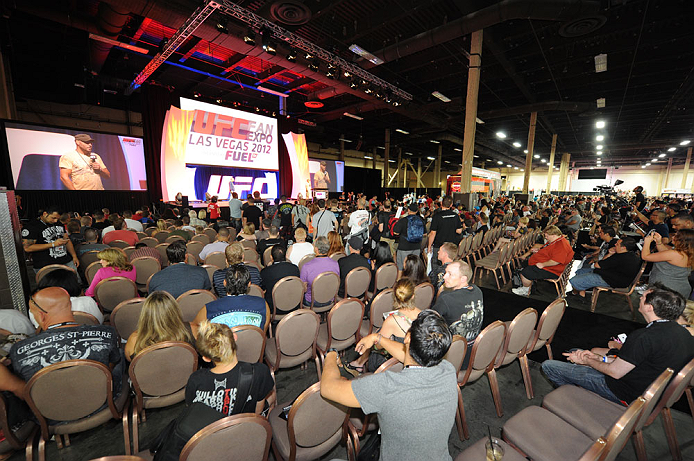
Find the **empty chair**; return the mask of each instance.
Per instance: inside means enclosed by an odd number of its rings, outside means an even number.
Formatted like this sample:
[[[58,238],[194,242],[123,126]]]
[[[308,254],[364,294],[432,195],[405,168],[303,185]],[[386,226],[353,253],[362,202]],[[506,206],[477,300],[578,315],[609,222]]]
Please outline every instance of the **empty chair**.
[[[302,306],[305,291],[303,283],[299,277],[293,276],[289,276],[283,278],[274,285],[272,292],[273,308],[272,321],[280,320],[289,312],[294,310],[298,307]]]
[[[184,322],[190,322],[194,320],[200,310],[208,303],[217,299],[216,295],[208,290],[200,289],[193,289],[181,294],[176,300],[181,311],[182,317]]]
[[[137,286],[133,281],[125,277],[110,277],[100,281],[95,288],[94,293],[95,299],[104,312],[110,312],[121,302],[138,296]]]
[[[267,461],[272,438],[272,430],[268,421],[261,416],[249,413],[243,413],[223,418],[203,428],[188,441],[181,452],[180,461],[203,461],[222,458],[226,460],[237,461]]]
[[[365,299],[366,295],[371,279],[371,271],[365,267],[357,267],[348,272],[345,278],[344,288],[344,297],[346,298],[351,297],[359,299]]]
[[[169,244],[167,243],[159,243],[155,248],[159,253],[161,257],[162,263],[162,267],[164,267],[168,266],[169,262],[168,261],[168,257],[166,253],[166,250]]]
[[[526,394],[529,400],[532,398],[531,384],[526,354],[530,338],[534,333],[534,329],[537,319],[537,311],[532,308],[527,308],[516,316],[513,321],[508,324],[506,337],[500,353],[496,361],[495,368],[499,368],[509,364],[516,359],[519,359],[520,366],[526,389]]]
[[[60,269],[71,270],[74,274],[75,270],[68,266],[61,264],[52,264],[43,267],[37,272],[36,277],[36,283],[38,284],[41,279],[48,273],[54,270]],[[92,273],[94,274],[101,268],[101,264],[99,263],[99,267]],[[91,283],[91,279],[89,279],[88,282]],[[93,279],[93,274],[92,277]]]
[[[448,351],[444,357],[444,359],[449,361],[454,367],[457,373],[459,373],[467,351],[467,342],[465,338],[459,335],[453,335],[451,345]],[[456,414],[456,424],[460,440],[468,439],[469,435],[467,425],[463,426],[464,414],[464,409],[462,405],[462,395],[459,387],[459,395],[458,410]]]
[[[127,340],[133,332],[137,330],[137,326],[141,311],[146,298],[141,298],[137,297],[123,301],[116,306],[111,313],[110,320],[111,324],[115,327],[121,339]]]
[[[195,256],[196,260],[199,259],[200,252],[201,252],[205,245],[205,244],[199,241],[192,240],[186,244],[186,252]]]
[[[208,238],[209,240],[209,242],[211,242],[215,240],[217,236],[217,232],[212,228],[205,228],[204,233]]]
[[[546,409],[535,406],[529,406],[510,418],[503,427],[503,439],[524,455],[535,461],[549,461],[577,459],[580,454],[586,454],[593,449],[594,440],[586,435]],[[613,460],[626,444],[641,413],[645,404],[644,398],[638,397],[627,409],[617,422],[612,425],[604,435],[606,442],[605,447],[600,459],[609,461]]]
[[[257,285],[253,284],[251,284],[249,288],[248,294],[252,296],[255,296],[264,298],[265,292],[264,290]]]
[[[265,332],[256,326],[250,325],[239,325],[231,329],[236,335],[236,340],[237,350],[236,355],[238,360],[242,362],[256,363],[262,361],[266,344],[266,339]]]
[[[397,266],[393,263],[385,263],[376,270],[374,284],[374,294],[384,289],[388,288],[392,288],[397,280]]]
[[[213,252],[208,255],[204,261],[204,265],[212,265],[217,267],[217,269],[222,269],[226,268],[227,264],[226,257],[224,252]]]
[[[198,242],[202,244],[203,246],[208,244],[211,243],[210,237],[209,237],[205,234],[197,234],[191,238],[191,241]]]
[[[45,461],[45,444],[54,434],[59,448],[63,446],[62,440],[64,435],[66,447],[70,445],[69,434],[83,431],[99,426],[112,418],[121,420],[129,395],[125,388],[116,399],[113,395],[113,378],[110,369],[101,363],[90,360],[69,360],[54,364],[40,370],[30,379],[25,388],[25,399],[39,423],[38,456],[39,461]],[[124,442],[126,454],[130,454],[128,421],[123,417]],[[31,452],[27,446],[28,455]]]
[[[198,353],[189,343],[176,341],[167,341],[147,347],[133,358],[128,371],[135,397],[135,406],[133,410],[133,451],[137,454],[139,445],[138,430],[138,418],[144,422],[146,420],[145,409],[166,407],[183,401],[185,397],[185,388],[189,377],[197,369],[198,361]]]
[[[336,304],[329,312],[327,318],[327,322],[320,325],[317,341],[317,347],[324,355],[330,349],[335,349],[341,351],[356,343],[358,339],[359,331],[364,313],[364,304],[359,300],[355,298],[345,298]]]
[[[415,303],[416,307],[422,310],[428,309],[431,305],[435,294],[434,286],[428,282],[423,282],[415,287]]]
[[[313,254],[308,254],[302,257],[298,264],[299,270],[300,268],[300,271],[304,264],[313,259],[317,256],[316,255],[312,253]]]
[[[161,243],[165,243],[167,238],[169,237],[169,232],[167,231],[160,231],[153,235],[154,238],[161,244]]]
[[[512,243],[508,243],[501,246],[501,247],[497,252],[493,252],[476,262],[473,277],[473,282],[477,274],[477,270],[480,269],[480,276],[483,270],[492,273],[498,290],[502,289],[499,283],[499,277],[496,272],[499,271],[504,285],[506,282],[506,275],[504,269],[509,260],[512,249]]]
[[[272,372],[282,368],[288,368],[305,364],[310,358],[315,360],[319,379],[321,373],[320,362],[316,350],[316,340],[318,335],[320,320],[317,314],[307,309],[299,309],[285,316],[278,324],[275,333],[274,339],[267,342],[265,350],[265,361]]]
[[[156,238],[150,237],[145,237],[147,238],[140,239],[140,243],[144,243],[145,244],[149,247],[151,248],[155,248],[160,243]]]
[[[311,309],[318,313],[326,312],[332,309],[340,286],[340,278],[335,272],[324,272],[316,276],[311,285]],[[315,305],[317,303],[326,305],[319,307]]]
[[[144,288],[147,282],[152,275],[161,270],[160,262],[156,258],[145,256],[132,259],[131,263],[136,269],[136,282],[139,288]]]
[[[534,333],[531,337],[525,353],[533,352],[539,350],[542,346],[546,347],[549,359],[553,358],[551,343],[555,333],[563,316],[566,306],[566,300],[562,298],[558,298],[547,306],[541,315],[537,326]],[[534,396],[527,360],[523,359],[520,362],[523,369],[524,376],[527,376],[526,391],[530,391],[530,399]]]
[[[294,402],[286,421],[279,416],[283,409],[289,402],[277,405],[268,418],[272,428],[273,438],[273,453],[277,461],[314,460],[319,459],[339,443],[343,436],[343,426],[348,416],[348,409],[324,399],[320,394],[320,383],[316,383],[303,392]]]
[[[371,307],[369,315],[369,323],[363,322],[360,331],[360,336],[363,337],[380,329],[384,321],[384,314],[393,310],[393,289],[389,288],[380,292],[376,295],[371,303]]]
[[[122,240],[114,240],[109,243],[110,248],[111,247],[123,249],[124,249],[130,246],[130,244],[129,243]]]

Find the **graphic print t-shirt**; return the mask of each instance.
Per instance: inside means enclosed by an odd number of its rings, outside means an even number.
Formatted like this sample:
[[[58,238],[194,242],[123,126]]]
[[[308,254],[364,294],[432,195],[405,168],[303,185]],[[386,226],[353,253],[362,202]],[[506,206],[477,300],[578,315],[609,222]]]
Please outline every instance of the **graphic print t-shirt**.
[[[213,373],[210,369],[200,369],[191,375],[185,389],[185,401],[187,405],[198,402],[208,406],[227,416],[231,415],[235,404],[238,390],[237,386],[239,379],[239,369],[242,362],[238,363],[234,368],[226,373],[220,374]],[[253,363],[253,379],[246,405],[244,405],[246,411],[253,412],[255,408],[255,404],[265,398],[273,388],[274,382],[267,366],[261,363]],[[252,406],[247,402],[253,402]]]
[[[51,329],[15,344],[10,351],[10,357],[14,372],[26,381],[41,369],[60,362],[76,359],[85,359],[97,361],[107,366],[111,363],[119,363],[120,357],[116,333],[114,328],[110,326],[100,326],[83,325],[75,327]]]
[[[467,287],[452,291],[443,292],[437,299],[433,309],[441,314],[448,324],[452,334],[465,337],[468,342],[474,340],[480,332],[483,320],[484,313],[483,306],[483,298],[481,290],[476,285],[470,285]]]
[[[27,224],[22,231],[22,239],[35,240],[37,244],[49,244],[61,238],[66,233],[64,228],[60,223],[52,224],[47,224],[40,219],[36,219]],[[33,252],[32,256],[34,268],[40,268],[52,264],[65,264],[73,259],[68,253],[66,245],[60,245],[41,251]]]
[[[266,318],[266,304],[264,298],[247,295],[239,295],[237,296],[226,296],[211,302],[206,305],[207,311],[207,318],[210,322],[227,325],[230,328],[240,325],[252,325],[264,330]]]

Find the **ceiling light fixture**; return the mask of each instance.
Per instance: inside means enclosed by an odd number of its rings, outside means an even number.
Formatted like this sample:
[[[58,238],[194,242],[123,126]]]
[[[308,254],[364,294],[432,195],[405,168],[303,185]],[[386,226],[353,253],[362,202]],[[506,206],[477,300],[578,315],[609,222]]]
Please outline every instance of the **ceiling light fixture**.
[[[603,149],[603,145],[599,144],[601,145],[597,145],[596,148],[597,150],[601,150]]]
[[[454,148],[453,150],[460,152],[462,152],[462,149],[458,148]]]
[[[525,170],[522,168],[519,170],[522,172]]]
[[[545,163],[548,161],[545,159],[541,159],[541,163]]]
[[[272,94],[281,97],[287,98],[289,95],[284,93],[267,88],[263,86],[258,86],[257,89],[266,93]]]
[[[527,148],[526,150],[523,151],[526,155],[528,152]]]
[[[596,128],[601,129],[605,127],[605,122],[601,120],[596,122]]]
[[[500,132],[496,132],[496,136],[501,139],[505,139],[507,136],[504,132],[498,131]]]
[[[509,168],[510,168],[513,166],[510,164],[505,165]]]
[[[651,166],[651,165],[650,161],[649,163],[646,163],[645,166]]]
[[[668,150],[668,152],[673,152],[677,149],[674,147],[670,147]]]
[[[429,142],[436,144],[440,144],[440,141],[434,140],[429,140]]]
[[[689,144],[690,144],[690,140],[684,140],[678,145],[683,146],[685,146]]]
[[[409,132],[405,130],[400,129],[396,129],[395,131],[400,133],[402,134],[409,135]]]
[[[659,159],[655,158],[651,160],[652,163],[656,163],[658,160]]]
[[[521,143],[520,143],[516,141],[517,142],[513,142],[513,146],[517,148],[520,148],[522,146]]]
[[[535,159],[539,159],[541,156],[539,154],[535,154],[534,157]]]
[[[497,160],[497,164],[502,165],[503,163],[503,162],[499,160],[498,162]]]
[[[596,101],[597,108],[604,108],[606,104],[606,99],[604,98],[598,98]]]
[[[357,120],[363,120],[363,117],[358,116],[350,113],[348,112],[344,112],[343,115],[350,118]]]
[[[431,156],[428,156],[427,159],[429,160],[433,160],[431,161],[435,160],[435,158]]]
[[[479,118],[476,118],[476,123],[479,124],[484,124],[485,122]]]
[[[664,153],[662,153],[657,157],[661,158],[666,157],[666,154]]]
[[[605,72],[607,69],[607,54],[601,54],[597,55],[594,57],[595,65],[595,69],[596,73]]]
[[[379,65],[385,62],[371,53],[367,51],[355,44],[349,45],[349,50],[358,55],[366,59],[375,65]]]
[[[366,156],[363,158],[368,159],[372,159],[374,158],[370,156]]]
[[[596,137],[596,141],[602,141],[604,140],[604,136],[603,135],[599,135],[597,136]]]
[[[603,151],[599,150],[595,153],[599,156],[602,155]]]
[[[516,166],[512,168],[514,168],[514,170],[518,170],[520,168]]]
[[[451,102],[451,99],[447,97],[438,91],[435,91],[431,93],[432,95],[441,101],[445,103]]]

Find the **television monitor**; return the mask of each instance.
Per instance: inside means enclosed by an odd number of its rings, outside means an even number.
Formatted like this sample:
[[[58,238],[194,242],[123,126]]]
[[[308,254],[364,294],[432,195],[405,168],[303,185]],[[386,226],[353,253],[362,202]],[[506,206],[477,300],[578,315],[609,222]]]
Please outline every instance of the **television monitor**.
[[[330,192],[343,192],[344,184],[344,162],[340,161],[336,161],[315,159],[309,159],[309,170],[311,185],[314,190],[324,190]]]

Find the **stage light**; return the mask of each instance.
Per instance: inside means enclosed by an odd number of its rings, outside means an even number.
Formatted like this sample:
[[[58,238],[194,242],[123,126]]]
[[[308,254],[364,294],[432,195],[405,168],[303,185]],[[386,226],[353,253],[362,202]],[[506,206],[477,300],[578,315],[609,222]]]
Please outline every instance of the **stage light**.
[[[602,155],[603,152],[600,150],[599,150],[595,153],[599,156]]]
[[[603,149],[603,145],[597,145],[596,148],[597,150],[601,150]]]
[[[392,104],[395,107],[397,107],[401,105],[402,103],[398,100],[394,100]]]
[[[243,40],[246,44],[251,46],[255,46],[256,42],[255,41],[255,34],[252,29],[249,28],[246,34],[244,35]]]
[[[666,157],[666,154],[664,153],[662,153],[657,157],[661,158]]]
[[[502,165],[503,163],[503,162],[499,160],[498,162],[497,160],[497,164]]]
[[[358,83],[354,80],[352,79],[349,84],[350,88],[355,89],[357,89],[359,87]]]
[[[364,90],[365,93],[368,94],[372,94],[373,92],[373,91],[370,87],[366,87]]]
[[[603,121],[597,121],[596,124],[596,128],[601,129],[605,127],[605,122]]]
[[[498,131],[500,132],[496,132],[496,136],[501,139],[503,139],[507,137],[507,136],[504,132]]]
[[[221,99],[217,99],[216,101],[219,105],[220,103],[221,105],[222,101]]]
[[[228,34],[229,32],[227,26],[227,21],[223,19],[220,19],[215,26],[216,30],[220,32],[221,33]]]
[[[527,148],[526,150],[523,151],[526,155],[528,152]]]
[[[520,143],[516,141],[517,142],[513,142],[513,146],[517,148],[520,148],[522,146],[521,143]]]
[[[346,78],[351,78],[352,76],[352,75],[348,70],[344,70],[343,72],[343,76]]]
[[[287,61],[292,62],[296,62],[297,56],[297,51],[294,49],[290,49],[290,51],[287,55],[286,57]]]
[[[676,148],[674,147],[672,147],[668,149],[668,152],[672,152],[676,150]]]
[[[539,154],[535,154],[534,157],[535,159],[539,159],[540,157],[540,155]]]
[[[319,68],[320,61],[317,59],[312,59],[307,66],[309,70],[314,72],[318,72]]]
[[[599,135],[597,136],[596,137],[596,141],[602,141],[604,140],[604,136],[603,135]]]
[[[310,52],[306,52],[304,58],[305,56],[305,59],[310,61],[314,59],[314,55],[311,53]]]
[[[678,145],[683,146],[685,146],[689,144],[690,144],[690,140],[684,140]]]
[[[401,129],[398,129],[394,130],[402,134],[409,135],[409,132]]]
[[[326,73],[326,77],[330,79],[335,79],[336,75],[336,67],[330,64],[328,64]]]

